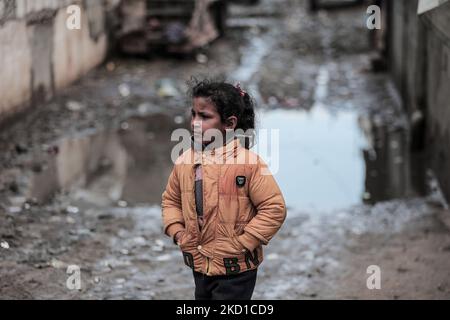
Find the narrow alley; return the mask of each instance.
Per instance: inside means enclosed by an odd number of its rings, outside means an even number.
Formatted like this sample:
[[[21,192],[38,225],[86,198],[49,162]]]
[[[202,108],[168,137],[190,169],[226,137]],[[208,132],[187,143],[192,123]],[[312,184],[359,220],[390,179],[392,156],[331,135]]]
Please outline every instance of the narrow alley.
[[[161,197],[172,169],[171,150],[176,142],[169,139],[174,129],[189,126],[190,102],[186,94],[191,76],[224,78],[241,83],[257,101],[257,129],[275,130],[279,136],[278,148],[265,154],[287,202],[287,221],[265,250],[265,260],[259,268],[253,299],[450,299],[450,213],[435,176],[428,168],[424,152],[411,152],[411,128],[399,94],[387,71],[373,72],[373,50],[365,23],[367,4],[311,13],[306,0],[262,0],[254,5],[230,4],[226,33],[191,56],[156,55],[149,57],[109,55],[104,62],[70,85],[62,89],[51,99],[0,130],[0,299],[194,299],[192,271],[185,266],[179,248],[162,232]],[[70,264],[81,267],[81,290],[67,290],[67,268]],[[381,290],[367,288],[368,268],[374,265],[381,269]]]

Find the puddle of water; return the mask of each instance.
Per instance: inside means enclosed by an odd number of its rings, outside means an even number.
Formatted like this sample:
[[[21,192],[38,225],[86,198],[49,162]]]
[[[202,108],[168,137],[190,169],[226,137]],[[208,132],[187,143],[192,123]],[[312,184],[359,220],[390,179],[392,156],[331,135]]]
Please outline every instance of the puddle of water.
[[[374,127],[365,134],[360,126],[361,120],[356,112],[344,111],[332,113],[319,104],[309,111],[301,110],[276,110],[259,112],[260,128],[279,130],[278,161],[274,158],[277,147],[271,146],[270,152],[260,154],[269,164],[284,194],[288,207],[300,211],[310,210],[329,211],[363,203],[375,203],[381,201],[412,196],[424,193],[424,177],[411,175],[422,162],[409,156],[407,144],[407,133],[403,130],[390,131],[385,127]],[[369,140],[368,133],[373,135]]]
[[[162,114],[154,114],[146,117],[133,117],[123,123],[120,130],[96,132],[88,132],[80,136],[60,140],[54,147],[58,150],[55,154],[41,153],[35,158],[35,162],[44,164],[42,169],[32,175],[27,197],[36,199],[42,202],[47,200],[51,195],[60,190],[73,190],[75,198],[82,198],[96,204],[106,206],[121,200],[132,203],[160,204],[162,193],[173,165],[170,157],[172,148],[176,142],[172,143],[170,138],[173,130],[180,127],[180,116],[175,117]]]
[[[332,115],[320,106],[309,111],[279,110],[263,112],[260,116],[261,128],[280,130],[279,155],[279,168],[275,176],[284,194],[288,206],[297,209],[329,210],[359,203],[364,192],[364,184],[365,170],[364,161],[361,155],[361,150],[365,145],[365,141],[358,127],[357,114],[349,112],[342,112]]]
[[[295,211],[328,211],[364,203],[372,204],[380,201],[411,196],[424,193],[424,176],[413,176],[410,172],[426,172],[420,166],[422,162],[408,156],[407,133],[403,130],[391,130],[380,125],[376,126],[367,118],[359,118],[357,112],[343,111],[332,113],[319,103],[308,111],[279,109],[259,112],[260,129],[279,129],[279,144],[271,146],[267,153],[263,150],[258,150],[259,142],[255,149],[270,165],[283,192],[288,206]],[[44,201],[58,190],[72,190],[75,199],[84,199],[99,205],[107,206],[122,200],[132,204],[141,203],[159,206],[164,188],[173,165],[170,158],[172,147],[176,142],[170,143],[170,136],[173,130],[179,127],[173,116],[157,114],[146,117],[135,117],[128,120],[120,130],[89,133],[82,136],[61,140],[57,145],[59,152],[55,155],[43,153],[39,162],[45,163],[44,169],[33,174],[28,197]],[[319,84],[316,97],[319,102],[325,93]],[[325,83],[326,74],[319,75],[319,83]]]

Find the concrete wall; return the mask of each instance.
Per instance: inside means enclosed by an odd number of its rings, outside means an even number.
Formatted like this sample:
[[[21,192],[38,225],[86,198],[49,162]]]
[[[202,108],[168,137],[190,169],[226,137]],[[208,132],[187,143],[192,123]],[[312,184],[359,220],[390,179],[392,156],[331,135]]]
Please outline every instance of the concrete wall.
[[[389,64],[395,83],[403,98],[404,108],[410,115],[412,131],[412,144],[415,149],[423,149],[427,152],[430,166],[438,178],[445,195],[450,202],[450,1],[420,16],[417,16],[418,0],[385,0],[392,2],[390,7],[388,32]]]
[[[404,106],[411,115],[416,111],[424,110],[425,80],[423,76],[425,71],[425,50],[426,42],[424,36],[426,30],[425,25],[417,14],[418,0],[390,0],[392,3],[390,8],[391,12],[389,32],[390,50],[389,63],[395,83],[404,100]]]
[[[66,86],[103,61],[107,51],[107,37],[105,27],[105,18],[108,1],[96,0],[83,1],[79,0],[0,0],[0,97],[0,123],[4,123],[13,115],[21,111],[37,108],[39,104],[51,98],[57,90]],[[72,4],[80,5],[81,11],[81,30],[69,30],[66,26],[66,21],[69,16],[66,7]]]
[[[426,99],[427,111],[426,115],[427,119],[427,144],[432,166],[440,181],[441,187],[449,202],[450,200],[450,3],[446,3],[440,12],[435,10],[424,16],[425,22],[427,26],[426,39],[426,49],[427,53],[426,60]]]

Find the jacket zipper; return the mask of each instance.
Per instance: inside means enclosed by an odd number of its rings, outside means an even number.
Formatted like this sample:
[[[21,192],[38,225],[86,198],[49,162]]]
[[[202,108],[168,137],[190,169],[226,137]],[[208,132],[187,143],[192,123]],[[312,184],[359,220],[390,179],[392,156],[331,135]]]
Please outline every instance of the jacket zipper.
[[[202,234],[204,231],[205,223],[205,219],[204,215],[205,211],[204,204],[204,178],[204,170],[202,173],[202,202],[203,220],[203,224],[204,222],[203,228],[201,231],[199,226],[198,219],[196,224],[200,239],[200,242],[202,238]],[[208,257],[206,257],[206,272],[207,276],[209,274],[210,264],[210,258]],[[196,169],[194,165],[194,171],[193,169],[194,175],[194,201],[195,205],[197,205],[195,200],[195,187]],[[203,170],[204,169],[202,165],[201,170]]]
[[[198,232],[200,240],[201,240],[201,233],[198,220],[197,210],[196,206],[197,206],[195,194],[195,184],[196,172],[196,168],[194,164],[193,168],[194,186],[193,200],[194,205],[194,209],[196,213],[196,228]],[[202,203],[203,201],[203,189],[202,191]],[[203,180],[202,182],[202,189],[203,187]],[[202,204],[203,206],[203,203]]]

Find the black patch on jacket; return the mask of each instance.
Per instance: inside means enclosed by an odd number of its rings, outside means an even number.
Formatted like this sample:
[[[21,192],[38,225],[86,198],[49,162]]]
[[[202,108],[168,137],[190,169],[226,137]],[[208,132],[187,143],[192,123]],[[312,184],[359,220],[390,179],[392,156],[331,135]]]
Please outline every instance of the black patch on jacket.
[[[246,177],[244,176],[237,176],[236,179],[236,185],[240,188],[244,186],[246,182]]]
[[[226,275],[234,275],[239,273],[240,271],[240,267],[238,263],[238,258],[223,258],[224,266],[226,270]]]
[[[183,250],[183,257],[185,265],[186,265],[192,269],[194,269],[194,262],[193,255],[191,253],[185,252]]]
[[[255,265],[253,266],[258,266],[260,262],[259,262],[257,249],[256,248],[253,252],[253,256],[251,252],[247,251],[245,255],[245,262],[248,270],[249,269],[251,268],[250,261]]]

